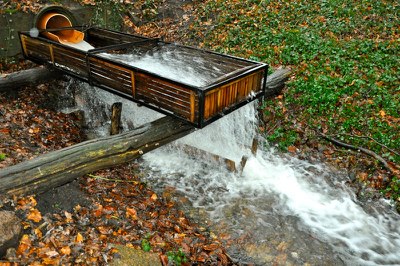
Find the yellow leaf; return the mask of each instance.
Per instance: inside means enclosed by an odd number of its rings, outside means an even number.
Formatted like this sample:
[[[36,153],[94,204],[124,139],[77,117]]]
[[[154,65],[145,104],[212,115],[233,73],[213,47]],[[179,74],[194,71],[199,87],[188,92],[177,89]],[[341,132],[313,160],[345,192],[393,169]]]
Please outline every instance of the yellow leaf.
[[[39,228],[36,228],[34,231],[34,232],[38,237],[40,240],[42,237],[42,233]]]
[[[35,222],[39,222],[42,218],[41,214],[40,213],[37,209],[33,208],[31,208],[30,212],[27,218],[27,219],[32,220]]]
[[[379,110],[379,112],[380,115],[383,119],[386,115],[385,111],[381,110],[380,112]]]
[[[153,195],[151,197],[152,200],[155,201],[157,200],[157,196],[154,192]]]
[[[60,250],[61,254],[66,255],[70,255],[71,250],[69,246],[64,246],[66,247],[62,247]]]
[[[81,243],[83,242],[83,237],[79,232],[76,237],[76,242]]]

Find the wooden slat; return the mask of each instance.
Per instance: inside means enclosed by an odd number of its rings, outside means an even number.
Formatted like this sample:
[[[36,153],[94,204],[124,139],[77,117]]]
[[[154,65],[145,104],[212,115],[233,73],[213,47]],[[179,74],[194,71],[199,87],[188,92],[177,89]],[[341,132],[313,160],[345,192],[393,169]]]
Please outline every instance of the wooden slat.
[[[155,77],[150,76],[143,73],[137,72],[136,74],[137,78],[137,82],[142,82],[142,83],[151,85],[158,88],[158,90],[163,91],[169,94],[173,97],[185,101],[190,101],[190,94],[191,90],[181,86],[173,84],[167,81],[155,78]]]
[[[155,99],[151,102],[157,103],[156,102],[161,101],[166,103],[172,106],[176,106],[178,108],[190,110],[190,101],[184,101],[177,99],[175,99],[168,94],[165,93],[161,91],[157,90],[157,88],[153,86],[154,87],[148,86],[141,86],[141,84],[137,82],[136,92],[137,96],[138,94],[147,95]]]
[[[132,82],[131,75],[128,74],[130,73],[125,73],[118,70],[119,69],[108,68],[97,65],[90,64],[90,69],[92,75],[94,75],[95,74],[99,76],[104,76],[109,78],[115,80],[117,87],[120,83],[120,85],[125,85],[129,87],[129,93],[131,90]]]
[[[137,92],[137,99],[142,100],[143,100],[148,103],[153,104],[156,106],[172,113],[174,113],[183,117],[188,120],[190,120],[190,114],[189,112],[184,110],[185,109],[176,108],[176,106],[172,106],[167,103],[160,101],[154,102],[154,99],[152,98],[147,97],[149,96],[139,94],[139,92]]]
[[[135,99],[136,96],[136,91],[135,87],[136,89],[135,75],[133,71],[131,71],[131,81],[132,87],[131,85],[132,89],[132,94]]]
[[[220,112],[224,111],[224,109],[233,107],[234,105],[243,100],[247,99],[252,90],[256,93],[261,90],[261,79],[263,75],[263,71],[262,70],[225,85],[212,90],[206,93],[204,119],[207,119]]]
[[[196,96],[194,92],[192,90],[191,93],[190,102],[190,106],[191,114],[190,121],[194,122],[195,121],[196,113]]]

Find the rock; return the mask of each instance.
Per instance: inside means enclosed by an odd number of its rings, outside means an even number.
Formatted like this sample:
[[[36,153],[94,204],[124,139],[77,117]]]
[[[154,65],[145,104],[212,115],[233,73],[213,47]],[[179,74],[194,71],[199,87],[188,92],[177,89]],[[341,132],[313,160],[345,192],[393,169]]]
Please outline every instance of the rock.
[[[0,211],[0,258],[7,254],[7,249],[14,247],[17,247],[22,234],[22,225],[21,221],[13,212],[5,211]]]
[[[18,261],[16,249],[14,248],[11,248],[7,249],[5,257],[8,261],[13,262]]]
[[[156,253],[146,252],[142,250],[137,250],[137,249],[121,245],[115,245],[115,248],[118,249],[118,254],[119,254],[118,258],[114,258],[109,265],[112,266],[128,266],[132,265],[151,266],[162,266],[159,255],[160,254]]]
[[[355,182],[357,179],[357,175],[355,171],[353,170],[349,172],[349,178],[351,182]]]

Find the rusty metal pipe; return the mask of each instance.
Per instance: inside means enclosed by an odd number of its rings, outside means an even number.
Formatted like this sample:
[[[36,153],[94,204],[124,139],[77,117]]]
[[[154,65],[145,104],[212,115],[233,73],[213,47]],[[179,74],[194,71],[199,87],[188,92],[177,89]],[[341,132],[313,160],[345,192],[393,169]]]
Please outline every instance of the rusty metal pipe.
[[[39,18],[37,28],[40,30],[54,28],[72,27],[72,23],[65,15],[57,13],[50,12],[44,14]],[[59,30],[61,31],[44,32],[40,32],[43,36],[54,41],[67,45],[78,43],[82,41],[84,37],[84,33],[76,30]]]

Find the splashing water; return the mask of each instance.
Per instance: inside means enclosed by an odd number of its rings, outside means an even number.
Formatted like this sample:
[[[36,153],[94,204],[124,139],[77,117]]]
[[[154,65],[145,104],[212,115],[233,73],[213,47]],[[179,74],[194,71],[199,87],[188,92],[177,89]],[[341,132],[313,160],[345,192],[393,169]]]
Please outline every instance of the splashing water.
[[[144,155],[141,162],[145,170],[145,176],[155,188],[161,191],[167,186],[172,187],[177,191],[176,198],[183,197],[187,198],[187,204],[183,206],[189,215],[211,223],[210,228],[221,235],[239,238],[248,236],[247,243],[240,245],[233,245],[228,249],[234,257],[245,263],[265,265],[270,264],[282,257],[293,264],[311,263],[317,265],[393,265],[400,264],[400,218],[386,202],[370,202],[362,206],[344,184],[347,178],[344,174],[333,172],[322,164],[314,164],[291,157],[287,157],[276,154],[272,148],[260,147],[256,156],[252,155],[249,148],[253,139],[258,137],[255,130],[256,118],[256,103],[252,103],[177,141],[178,144],[188,144],[230,159],[238,164],[244,154],[249,158],[242,174],[229,171],[222,165],[206,158],[187,154],[173,144],[165,146]],[[123,118],[125,130],[140,125],[161,117],[158,113],[145,108],[86,84],[80,83],[78,93],[88,101],[97,101],[109,106],[114,102],[123,102]],[[94,119],[100,115],[95,110],[91,116],[89,106],[80,106],[86,109],[86,115]]]
[[[315,165],[293,158],[283,158],[264,148],[258,151],[257,156],[250,157],[242,175],[229,172],[216,165],[205,164],[203,159],[191,158],[186,154],[168,147],[144,155],[146,163],[155,173],[148,174],[155,180],[160,176],[168,176],[164,183],[182,192],[195,207],[204,209],[214,223],[227,222],[233,230],[244,231],[249,228],[258,230],[253,233],[259,242],[267,241],[269,233],[265,233],[266,230],[276,230],[281,223],[286,223],[287,231],[299,230],[307,233],[330,246],[336,255],[347,264],[356,265],[383,265],[400,263],[400,221],[398,215],[392,211],[378,207],[371,207],[374,212],[368,213],[357,203],[355,198],[341,185],[345,177],[330,172],[321,165]],[[238,143],[249,144],[253,137],[254,107],[248,105],[232,116],[228,116],[204,129],[178,141],[193,145],[239,162],[243,154],[250,156],[244,147]],[[280,239],[281,243],[286,241],[291,249],[304,256],[313,256],[317,254],[304,254],[293,239]],[[293,217],[294,223],[290,225],[286,217]],[[330,178],[336,186],[331,185],[324,180]],[[179,177],[167,174],[179,172]],[[275,216],[274,220],[267,216]],[[241,142],[247,138],[247,143]]]

